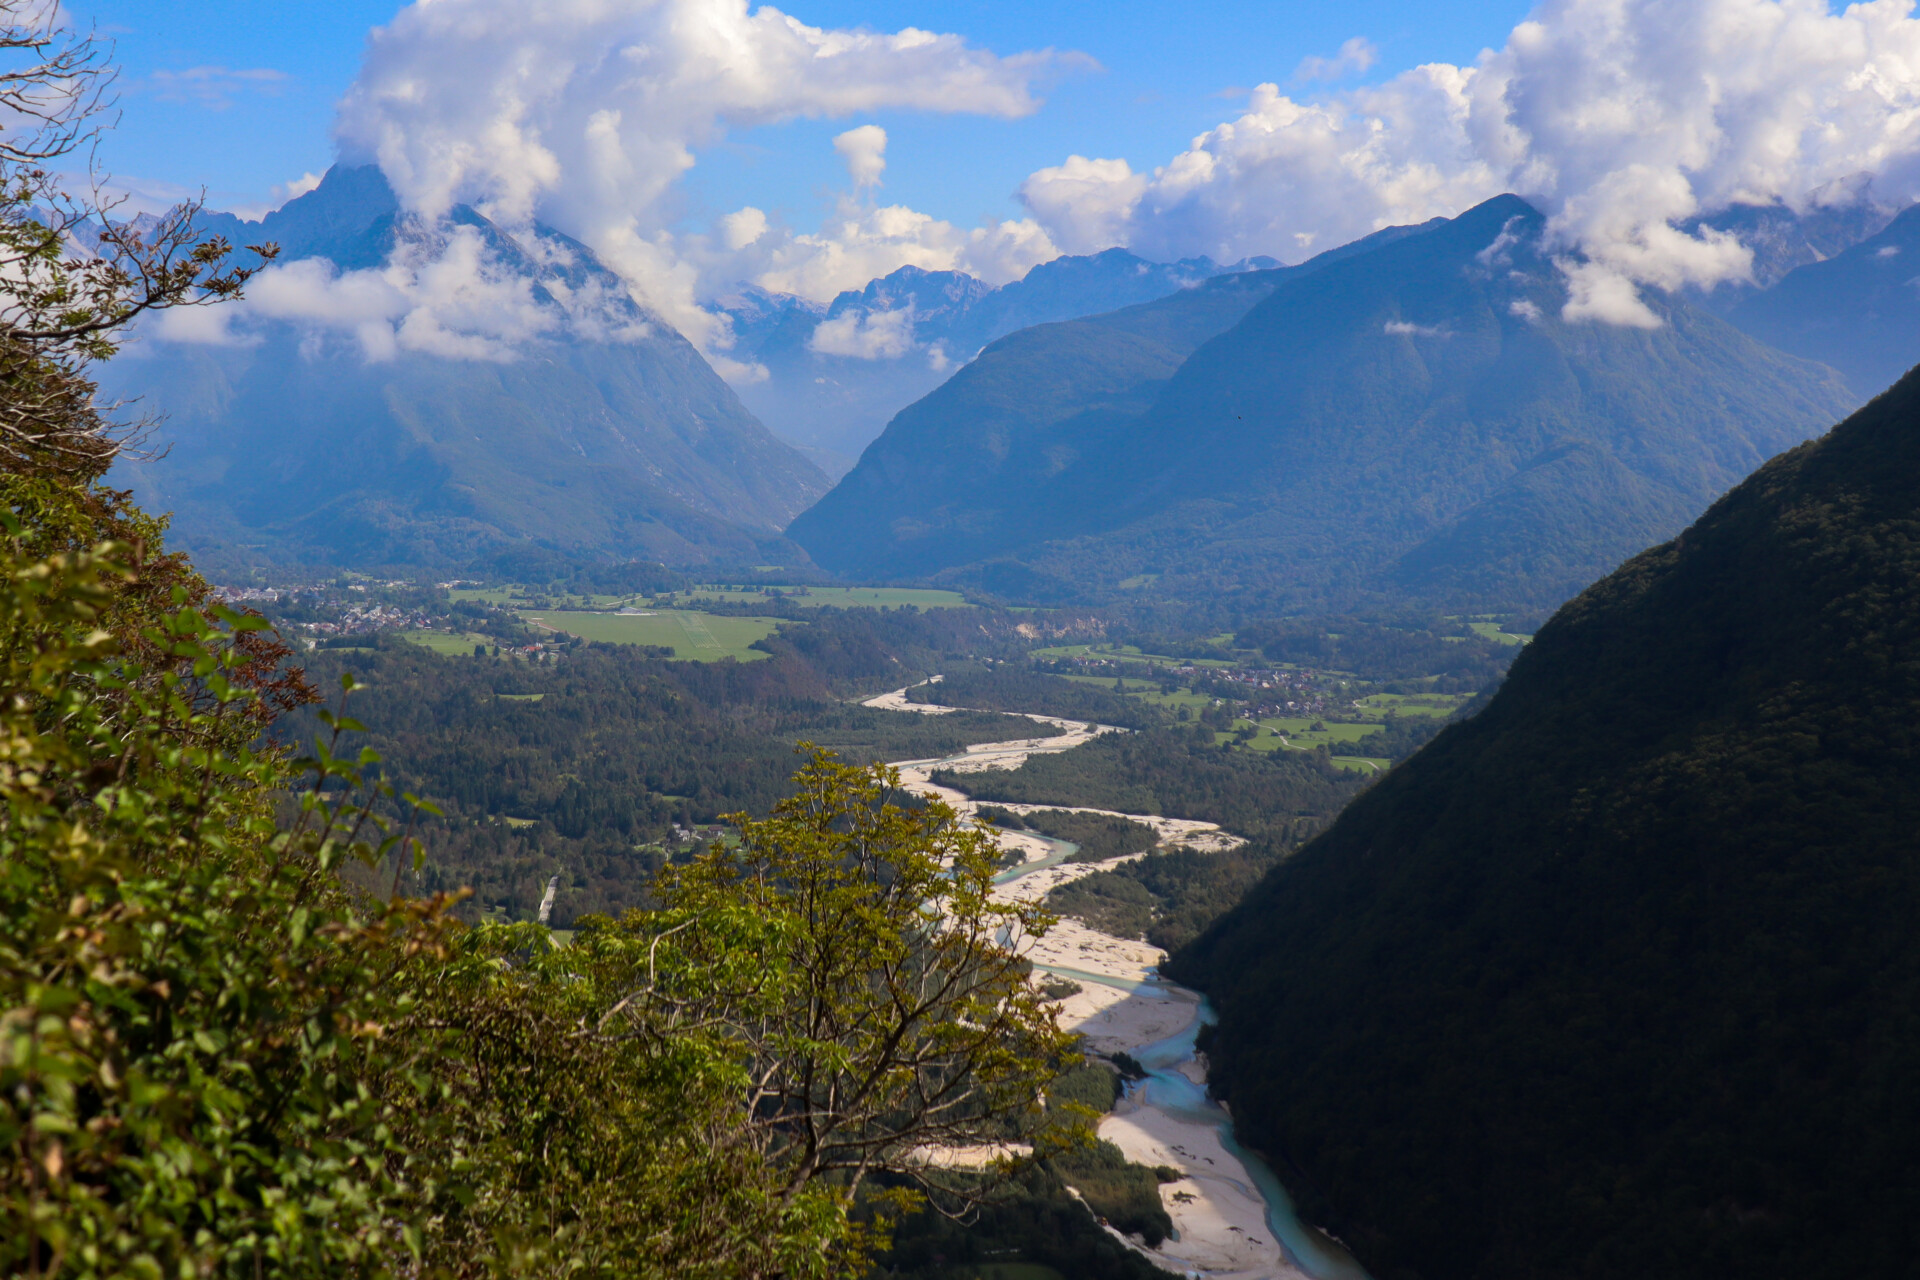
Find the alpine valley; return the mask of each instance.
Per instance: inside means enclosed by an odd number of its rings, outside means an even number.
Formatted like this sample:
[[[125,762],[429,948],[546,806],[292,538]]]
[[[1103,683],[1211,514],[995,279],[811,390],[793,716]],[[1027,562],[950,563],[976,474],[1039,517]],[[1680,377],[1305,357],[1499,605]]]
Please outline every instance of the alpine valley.
[[[1496,48],[1486,6],[919,6],[910,28],[876,5],[730,0],[380,0],[373,10],[182,1],[157,18],[119,0],[0,1],[0,866],[0,1274],[46,1280],[400,1280],[1911,1280],[1920,1268],[1920,23],[1911,0],[1541,0]],[[139,157],[117,186],[88,157]],[[206,182],[232,212],[177,199]]]

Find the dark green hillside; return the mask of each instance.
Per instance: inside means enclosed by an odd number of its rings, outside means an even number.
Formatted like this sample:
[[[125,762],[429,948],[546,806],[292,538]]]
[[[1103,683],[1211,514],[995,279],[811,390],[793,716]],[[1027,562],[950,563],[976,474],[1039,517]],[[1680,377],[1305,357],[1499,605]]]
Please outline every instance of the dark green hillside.
[[[1769,290],[1749,296],[1730,312],[1728,318],[1756,338],[1797,355],[1825,362],[1844,374],[1855,391],[1865,397],[1885,389],[1920,358],[1920,296],[1912,282],[1920,267],[1920,207],[1910,207],[1877,234],[1830,258],[1797,268]]]
[[[1087,455],[1103,455],[1120,424],[1147,409],[1180,365],[1201,343],[1231,326],[1281,281],[1419,230],[1391,228],[1301,265],[1221,276],[1166,297],[1106,314],[1027,328],[997,340],[938,389],[899,413],[840,485],[793,523],[788,532],[824,566],[850,575],[915,574],[991,556],[1079,528],[1090,493],[1062,506],[1048,503],[1049,482]]]
[[[1778,354],[1679,298],[1648,297],[1660,324],[1651,329],[1561,318],[1568,290],[1532,207],[1507,195],[1447,221],[1283,277],[1228,328],[1191,350],[1138,324],[1206,301],[1207,289],[1121,314],[1135,326],[1117,334],[1109,317],[1015,335],[896,420],[855,471],[789,530],[823,565],[862,572],[946,572],[954,581],[1045,598],[1052,584],[1072,583],[1089,598],[1132,589],[1188,601],[1236,600],[1261,609],[1324,609],[1414,600],[1452,611],[1552,607],[1648,543],[1667,537],[1765,458],[1810,436],[1856,403],[1833,371]],[[1233,278],[1249,290],[1273,273]]]
[[[1920,1211],[1920,785],[1920,377],[1911,376],[1822,439],[1773,460],[1674,541],[1640,555],[1561,610],[1523,651],[1491,704],[1393,772],[1174,961],[1176,975],[1209,991],[1221,1016],[1209,1053],[1247,1141],[1271,1154],[1304,1200],[1380,1277],[1872,1277],[1912,1275]]]

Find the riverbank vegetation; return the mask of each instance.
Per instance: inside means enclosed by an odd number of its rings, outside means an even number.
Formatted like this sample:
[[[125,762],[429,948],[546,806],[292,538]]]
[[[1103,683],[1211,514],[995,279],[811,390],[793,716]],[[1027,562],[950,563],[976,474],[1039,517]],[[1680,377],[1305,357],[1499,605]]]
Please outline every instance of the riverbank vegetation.
[[[998,806],[984,805],[975,809],[977,817],[1009,830],[1029,830],[1051,838],[1069,841],[1078,846],[1068,862],[1102,862],[1151,849],[1158,843],[1158,835],[1153,827],[1115,814],[1081,812],[1068,809],[1035,809],[1022,814]]]

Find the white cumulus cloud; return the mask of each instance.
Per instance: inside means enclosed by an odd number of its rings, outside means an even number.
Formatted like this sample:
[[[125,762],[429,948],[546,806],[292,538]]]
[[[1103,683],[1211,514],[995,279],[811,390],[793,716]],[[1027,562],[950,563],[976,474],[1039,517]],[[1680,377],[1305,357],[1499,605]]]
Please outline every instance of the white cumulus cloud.
[[[914,348],[911,308],[868,312],[849,310],[817,326],[808,342],[809,348],[823,354],[846,356],[870,360],[899,358]]]
[[[815,233],[768,226],[746,244],[735,244],[736,236],[722,237],[731,252],[705,251],[691,239],[681,246],[711,280],[746,279],[772,291],[795,294],[821,303],[908,264],[930,271],[960,270],[996,284],[1020,277],[1034,266],[1059,256],[1060,250],[1034,219],[1009,220],[969,230],[902,205],[868,207],[846,199]],[[730,232],[737,223],[722,221],[723,230]]]
[[[537,218],[585,241],[653,307],[698,340],[725,340],[695,301],[700,272],[670,228],[679,213],[671,193],[703,148],[733,130],[800,118],[840,118],[890,107],[1017,118],[1036,110],[1035,78],[1066,61],[1048,51],[998,56],[957,36],[907,28],[894,33],[816,28],[767,4],[751,10],[746,0],[550,0],[533,13],[517,0],[418,0],[372,34],[362,70],[342,104],[336,130],[344,158],[377,160],[408,210],[433,217],[464,201],[511,228]],[[879,181],[885,134],[875,126],[861,126],[838,140],[860,188]],[[721,229],[725,242],[745,248],[767,238],[745,209]]]
[[[854,128],[838,135],[833,139],[834,147],[846,162],[850,179],[857,190],[879,185],[886,163],[884,154],[887,143],[887,133],[880,126],[868,124]]]
[[[1875,199],[1902,204],[1920,193],[1920,29],[1911,0],[1871,0],[1834,11],[1822,0],[1546,0],[1495,49],[1465,67],[1432,62],[1379,84],[1303,101],[1260,85],[1242,114],[1196,137],[1188,148],[1147,174],[1122,161],[1079,157],[1030,175],[1020,193],[1036,220],[1067,251],[1091,251],[1118,243],[1164,259],[1204,252],[1222,259],[1341,243],[1387,225],[1450,215],[1507,190],[1534,200],[1549,214],[1549,234],[1564,251],[1572,297],[1567,316],[1641,325],[1658,322],[1637,291],[1740,279],[1750,271],[1751,255],[1736,239],[1707,230],[1686,235],[1675,224],[1733,203],[1782,201],[1803,208],[1870,172]],[[1336,59],[1302,64],[1302,78],[1338,70]],[[1341,55],[1351,69],[1363,69],[1357,44]]]
[[[415,222],[382,267],[342,272],[324,259],[310,258],[271,266],[250,280],[244,300],[214,310],[184,309],[162,313],[152,332],[163,341],[234,345],[257,341],[260,322],[285,322],[299,329],[308,343],[342,339],[356,344],[363,358],[380,363],[407,351],[456,359],[510,362],[524,356],[528,343],[565,333],[612,341],[643,336],[647,329],[624,298],[610,297],[594,280],[572,290],[557,276],[532,277],[521,267],[500,263],[477,230],[470,226],[431,229]],[[560,250],[531,240],[521,247],[537,260]],[[554,299],[546,303],[536,297],[537,285]]]

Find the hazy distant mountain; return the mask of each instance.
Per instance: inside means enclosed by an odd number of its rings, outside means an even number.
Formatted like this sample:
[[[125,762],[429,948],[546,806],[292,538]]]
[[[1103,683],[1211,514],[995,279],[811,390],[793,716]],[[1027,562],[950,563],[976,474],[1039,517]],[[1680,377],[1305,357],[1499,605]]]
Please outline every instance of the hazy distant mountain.
[[[1217,281],[1180,299],[1005,338],[940,390],[900,414],[847,477],[788,530],[826,568],[858,575],[938,575],[1032,597],[1096,594],[1148,583],[1177,598],[1235,597],[1286,606],[1375,598],[1532,608],[1561,601],[1639,547],[1669,535],[1765,458],[1817,432],[1855,403],[1833,371],[1776,353],[1679,298],[1648,298],[1662,322],[1655,330],[1562,319],[1566,282],[1539,242],[1541,215],[1509,195],[1448,221],[1286,270]],[[1220,285],[1242,293],[1204,324],[1167,338],[1153,327],[1194,313]]]
[[[1920,232],[1920,206],[1910,206],[1877,233],[1828,259],[1798,267],[1768,290],[1746,297],[1727,317],[1748,333],[1783,350],[1829,364],[1843,373],[1857,395],[1864,398],[1881,392],[1920,360]]]
[[[1912,1104],[1920,1060],[1920,573],[1920,374],[1912,375],[1819,441],[1772,460],[1674,541],[1641,554],[1561,610],[1523,651],[1490,704],[1389,774],[1169,966],[1211,996],[1220,1022],[1206,1049],[1242,1140],[1268,1154],[1312,1217],[1336,1231],[1375,1276],[1462,1280],[1563,1280],[1636,1276],[1835,1280],[1908,1274],[1920,1208],[1920,1111]]]
[[[1722,313],[1760,291],[1771,288],[1796,268],[1831,259],[1883,229],[1899,211],[1874,199],[1863,178],[1828,204],[1815,203],[1800,212],[1782,204],[1757,205],[1741,204],[1681,223],[1680,230],[1693,235],[1707,228],[1732,234],[1752,252],[1752,281],[1723,284],[1706,293],[1690,292],[1689,298]]]
[[[231,344],[145,343],[106,366],[105,389],[166,413],[163,460],[128,468],[149,506],[176,512],[175,537],[204,557],[291,559],[350,565],[458,563],[505,547],[536,544],[576,554],[698,563],[790,562],[797,554],[778,535],[783,525],[826,487],[820,471],[765,430],[678,331],[632,302],[623,286],[583,245],[545,229],[523,245],[464,206],[445,225],[426,227],[402,217],[378,170],[335,168],[320,186],[255,225],[215,214],[206,229],[240,242],[278,241],[284,263],[317,256],[345,271],[382,266],[398,246],[430,258],[452,234],[477,235],[493,274],[528,283],[531,305],[554,317],[550,331],[497,358],[460,358],[401,347],[370,355],[351,333],[280,320],[250,327]]]
[[[1119,248],[1094,255],[1063,257],[1032,269],[1024,279],[996,288],[964,273],[904,267],[855,291],[843,292],[828,306],[748,287],[718,301],[721,309],[734,318],[734,359],[764,367],[768,379],[738,386],[743,401],[782,437],[802,446],[834,474],[842,473],[896,412],[934,389],[991,340],[1027,326],[1104,312],[1169,295],[1219,275],[1276,266],[1272,259],[1256,258],[1224,267],[1203,256],[1170,264],[1152,263]]]

